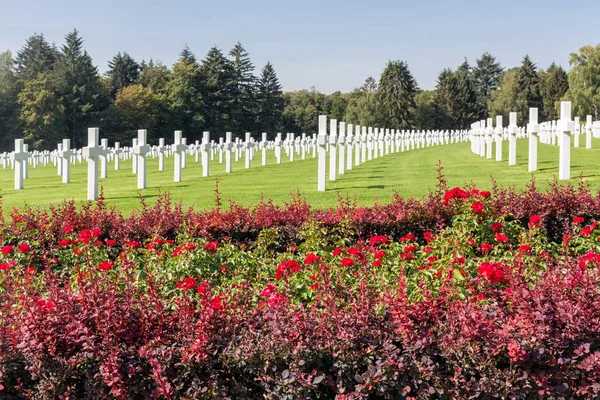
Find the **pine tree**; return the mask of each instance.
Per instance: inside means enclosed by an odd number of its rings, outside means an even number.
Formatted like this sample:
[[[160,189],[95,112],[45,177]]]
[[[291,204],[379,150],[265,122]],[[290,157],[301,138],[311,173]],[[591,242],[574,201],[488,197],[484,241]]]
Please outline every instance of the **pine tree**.
[[[499,87],[503,73],[503,69],[500,64],[491,54],[486,52],[480,58],[476,60],[476,65],[473,71],[473,78],[475,82],[475,89],[477,94],[479,107],[479,119],[485,118],[489,116],[488,105],[492,91],[497,89]]]
[[[39,74],[43,74],[53,69],[54,64],[58,55],[56,48],[48,43],[42,34],[35,34],[28,38],[23,48],[17,52],[16,63],[16,71],[19,77],[23,80],[31,80],[36,79]]]
[[[21,127],[18,117],[19,111],[18,101],[19,87],[16,75],[13,71],[14,63],[11,51],[7,51],[0,53],[0,148],[5,149],[13,150],[14,143],[11,141],[18,136]]]
[[[282,88],[272,65],[269,61],[263,68],[260,78],[258,82],[257,95],[258,112],[257,117],[257,126],[260,132],[267,132],[270,139],[274,138],[281,125],[281,120],[284,108],[284,100],[282,92]]]
[[[173,65],[172,71],[169,81],[165,86],[165,90],[170,103],[170,107],[173,114],[173,123],[180,129],[184,131],[190,140],[194,140],[201,137],[202,129],[205,125],[204,108],[204,101],[201,88],[202,88],[200,70],[197,63],[182,58]]]
[[[542,98],[543,108],[543,114],[547,120],[556,120],[560,118],[558,111],[561,99],[565,94],[569,88],[568,77],[566,72],[563,68],[552,62],[547,71],[540,71],[540,94]]]
[[[232,64],[217,47],[213,47],[208,52],[200,67],[200,72],[205,102],[207,107],[205,116],[206,120],[205,126],[207,130],[219,134],[233,130],[233,126],[231,122],[235,90],[235,79]]]
[[[140,68],[140,72],[139,83],[156,93],[164,93],[167,85],[171,77],[171,73],[168,68],[160,62],[156,63],[151,59],[148,63],[142,61]]]
[[[418,87],[416,81],[408,69],[408,64],[402,61],[389,61],[380,78],[378,92],[378,96],[382,107],[384,120],[382,121],[386,127],[397,129],[398,128],[410,128],[414,126],[415,97],[418,91]]]
[[[98,124],[100,119],[99,112],[105,108],[103,93],[97,69],[93,64],[91,58],[83,48],[83,41],[76,29],[74,31],[66,35],[66,43],[61,48],[61,52],[57,60],[54,73],[55,77],[56,93],[60,98],[64,111],[67,136],[71,138],[73,147],[81,147],[87,144],[87,129],[90,124]]]
[[[127,86],[137,83],[139,77],[140,67],[128,53],[124,53],[118,52],[109,63],[109,71],[105,74],[109,80],[109,84],[111,88],[111,95],[114,97],[118,91]]]
[[[522,64],[517,73],[516,82],[516,110],[519,123],[523,124],[528,121],[530,107],[536,107],[542,114],[543,110],[542,98],[540,94],[539,77],[536,70],[536,66],[531,60],[527,54],[523,60]]]
[[[180,54],[178,62],[179,61],[183,61],[187,63],[196,63],[197,61],[196,57],[195,56],[192,52],[187,44],[186,44]]]
[[[233,73],[234,84],[233,91],[234,101],[232,105],[232,114],[231,118],[232,130],[240,134],[256,129],[255,123],[256,119],[257,107],[255,96],[256,82],[256,78],[253,74],[254,66],[251,61],[248,53],[242,46],[239,41],[230,52],[231,62]]]
[[[473,81],[469,73],[469,69],[464,62],[454,73],[449,69],[442,70],[438,78],[435,96],[434,105],[439,115],[440,128],[445,129],[458,129],[468,127],[478,116],[478,109],[476,93],[474,87]]]

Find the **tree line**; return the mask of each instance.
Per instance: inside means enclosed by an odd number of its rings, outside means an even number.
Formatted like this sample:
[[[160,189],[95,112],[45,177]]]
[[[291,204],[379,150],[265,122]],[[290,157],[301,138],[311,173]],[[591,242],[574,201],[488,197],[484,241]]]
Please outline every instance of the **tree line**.
[[[128,53],[117,53],[108,64],[108,70],[101,75],[83,46],[83,40],[75,29],[66,35],[65,42],[60,48],[48,42],[41,33],[32,35],[15,55],[8,51],[0,53],[0,150],[12,150],[13,138],[22,137],[35,149],[52,149],[65,137],[71,138],[74,148],[87,145],[87,126],[100,126],[103,137],[129,145],[138,128],[148,129],[149,140],[156,142],[158,137],[169,138],[173,130],[180,129],[190,141],[201,139],[202,131],[211,131],[216,138],[231,130],[238,137],[247,132],[267,132],[271,140],[279,132],[316,133],[319,113],[354,124],[405,129],[464,129],[477,120],[517,111],[520,125],[527,122],[529,107],[539,107],[541,120],[558,118],[559,100],[567,98],[573,101],[575,115],[591,114],[598,118],[600,103],[600,46],[586,46],[571,55],[569,72],[553,63],[546,69],[539,69],[527,55],[519,67],[505,69],[490,53],[485,53],[471,66],[466,60],[455,69],[447,68],[439,73],[435,90],[421,90],[405,61],[389,61],[378,79],[370,77],[359,87],[350,92],[319,93],[314,88],[284,93],[272,63],[266,63],[257,77],[249,54],[239,42],[227,54],[213,46],[200,61],[186,45],[171,67],[152,60],[136,62]]]

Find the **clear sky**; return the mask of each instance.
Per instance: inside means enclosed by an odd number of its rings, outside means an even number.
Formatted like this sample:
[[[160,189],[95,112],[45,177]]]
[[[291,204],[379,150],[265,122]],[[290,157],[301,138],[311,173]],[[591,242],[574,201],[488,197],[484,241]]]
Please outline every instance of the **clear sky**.
[[[106,71],[108,61],[119,51],[126,51],[137,60],[153,58],[171,66],[186,42],[199,59],[203,59],[210,46],[217,45],[227,53],[239,40],[249,53],[258,71],[267,61],[272,61],[285,91],[313,87],[326,93],[351,90],[361,85],[368,76],[378,77],[388,60],[405,60],[422,89],[433,89],[439,72],[446,67],[455,68],[467,57],[471,64],[485,51],[492,53],[505,67],[517,66],[527,53],[539,67],[546,68],[553,60],[567,68],[569,54],[584,45],[600,44],[600,0],[557,1],[553,0],[455,1],[351,0],[306,0],[300,1],[270,0],[222,1],[166,0],[0,0],[0,50],[9,49],[14,52],[21,48],[26,38],[34,33],[43,33],[49,41],[61,46],[65,34],[74,28],[79,30],[87,50],[102,74]]]

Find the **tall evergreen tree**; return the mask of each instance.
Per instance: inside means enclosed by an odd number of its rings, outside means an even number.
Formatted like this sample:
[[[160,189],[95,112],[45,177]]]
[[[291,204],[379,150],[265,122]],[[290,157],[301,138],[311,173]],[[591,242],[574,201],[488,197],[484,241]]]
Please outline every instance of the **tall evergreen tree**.
[[[114,97],[118,91],[127,86],[137,83],[139,77],[140,67],[130,55],[126,52],[122,54],[118,52],[109,63],[109,69],[106,75],[109,80],[112,96]]]
[[[500,87],[497,89],[492,91],[488,104],[489,116],[494,118],[499,115],[504,116],[504,121],[506,124],[509,113],[516,110],[516,104],[517,88],[516,81],[519,68],[515,67],[508,70],[503,74]]]
[[[21,50],[17,52],[16,63],[16,71],[19,77],[24,80],[31,80],[36,79],[39,74],[44,74],[52,69],[58,55],[57,49],[48,43],[42,34],[34,34],[26,40],[25,44]]]
[[[558,66],[553,62],[546,71],[539,71],[540,83],[540,93],[542,98],[543,108],[543,113],[547,120],[556,120],[560,118],[558,111],[561,98],[563,97],[569,88],[568,76],[565,70],[560,66]]]
[[[18,118],[19,108],[17,101],[18,99],[19,87],[15,73],[13,72],[14,62],[11,51],[7,51],[0,53],[0,148],[8,149],[12,149],[13,145],[12,140],[17,137],[17,132],[19,132],[20,126]]]
[[[378,87],[377,82],[373,77],[368,77],[365,81],[362,86],[354,90],[350,95],[346,109],[344,119],[350,123],[365,126],[375,126],[384,124],[384,119],[382,115],[382,108],[380,98],[377,91]]]
[[[503,73],[503,69],[500,64],[490,53],[485,52],[480,58],[476,60],[476,65],[473,71],[473,78],[475,82],[475,89],[478,97],[479,113],[478,119],[482,119],[489,116],[488,105],[492,91],[498,89]]]
[[[179,57],[179,61],[183,61],[187,63],[196,63],[197,61],[196,57],[195,56],[192,52],[187,44],[186,44],[181,52]]]
[[[543,108],[542,99],[540,93],[539,77],[536,70],[536,66],[531,60],[527,54],[523,60],[522,64],[517,73],[516,80],[516,110],[519,123],[523,124],[528,121],[530,107],[537,107],[541,115],[543,112]]]
[[[410,72],[407,63],[400,61],[389,61],[380,78],[378,93],[383,113],[383,122],[387,127],[394,128],[409,128],[414,126],[415,97],[418,91],[418,87],[416,81]]]
[[[223,54],[221,50],[216,47],[212,47],[208,52],[200,67],[200,71],[205,102],[207,104],[206,117],[206,129],[220,135],[227,131],[233,131],[233,126],[231,121],[235,90],[235,78],[232,64]]]
[[[257,107],[255,96],[256,78],[253,74],[254,66],[250,59],[249,53],[244,49],[239,41],[230,52],[231,62],[234,82],[233,83],[233,97],[231,121],[232,129],[237,133],[241,134],[256,129],[264,129],[259,126],[255,126]]]
[[[64,108],[54,91],[54,86],[50,73],[40,74],[36,79],[26,81],[23,90],[19,93],[20,118],[24,124],[24,139],[33,145],[32,149],[43,150],[49,150],[54,149],[57,144],[63,138],[64,128]]]
[[[66,131],[67,135],[71,138],[73,147],[81,147],[87,144],[86,130],[90,124],[98,124],[100,119],[99,112],[105,109],[102,89],[97,69],[93,64],[91,58],[83,48],[83,41],[76,30],[66,35],[66,42],[62,47],[55,67],[56,87],[56,92],[59,97],[64,108]]]
[[[284,108],[284,100],[282,92],[282,88],[272,65],[269,61],[263,68],[258,82],[256,99],[258,107],[257,121],[256,125],[261,132],[267,132],[270,139],[274,138],[278,130],[281,126],[281,119]]]
[[[201,88],[201,81],[200,70],[198,64],[187,59],[182,58],[173,65],[172,71],[170,79],[165,88],[170,104],[173,120],[177,127],[185,132],[187,137],[191,140],[200,138],[205,121],[204,111],[204,103]]]
[[[440,128],[447,129],[452,129],[465,128],[476,119],[478,118],[478,109],[477,98],[472,79],[464,62],[454,73],[449,69],[444,70],[439,74],[435,95],[434,106],[439,115],[438,119],[440,124]]]

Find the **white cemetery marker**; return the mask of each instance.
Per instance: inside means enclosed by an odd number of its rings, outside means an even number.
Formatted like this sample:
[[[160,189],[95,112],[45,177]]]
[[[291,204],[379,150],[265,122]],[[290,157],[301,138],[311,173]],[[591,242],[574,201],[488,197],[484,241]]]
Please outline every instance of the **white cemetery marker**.
[[[282,134],[278,132],[275,141],[275,150],[276,162],[277,164],[281,164],[282,158],[281,154],[282,138]]]
[[[326,191],[326,159],[327,155],[326,151],[327,135],[327,116],[323,115],[319,115],[319,120],[317,141],[318,149],[318,191]]]
[[[365,163],[367,160],[367,127],[363,126],[362,128],[361,141],[361,156],[360,163]]]
[[[503,136],[502,138],[503,130],[503,117],[501,116],[496,116],[495,142],[496,146],[495,148],[496,150],[496,161],[502,161],[502,148]]]
[[[194,147],[195,161],[197,164],[199,161],[199,157],[200,141],[196,140],[195,143]]]
[[[301,153],[301,159],[304,160],[306,159],[307,141],[306,134],[302,132],[300,141]]]
[[[174,146],[173,144],[172,149],[174,156],[174,182],[182,182],[182,166],[183,168],[182,160],[184,156],[183,152],[186,147],[182,141],[182,131],[175,131],[174,136]]]
[[[226,132],[225,147],[224,146],[225,151],[225,155],[226,173],[231,173],[232,169],[232,163],[231,152],[233,144],[232,141],[232,132]]]
[[[537,170],[538,141],[538,134],[539,130],[538,119],[538,108],[529,108],[529,124],[527,125],[527,129],[529,136],[529,143],[528,166],[528,172],[532,172]]]
[[[337,148],[336,144],[337,140],[337,119],[331,119],[330,122],[329,147],[329,155],[330,159],[329,172],[329,181],[336,181],[337,157]]]
[[[25,168],[25,164],[27,163],[28,155],[25,149],[24,140],[22,139],[15,139],[15,151],[9,156],[14,165],[14,190],[20,190],[24,188]]]
[[[371,161],[373,157],[373,129],[372,127],[368,127],[367,140],[367,161]]]
[[[586,120],[586,149],[591,149],[592,145],[592,130],[593,124],[591,115],[587,115]]]
[[[218,146],[219,154],[219,163],[222,164],[223,162],[223,153],[224,143],[224,139],[223,137],[219,137],[219,142]]]
[[[201,148],[202,156],[203,177],[209,177],[209,151],[211,146],[210,141],[210,132],[207,131],[203,132]]]
[[[558,132],[560,136],[560,146],[559,153],[560,151],[559,164],[559,180],[566,180],[570,179],[570,139],[574,124],[571,120],[571,102],[567,101],[561,101],[561,118],[559,122]]]
[[[83,148],[83,152],[82,153],[88,164],[88,200],[98,200],[98,157],[104,153],[102,148],[98,145],[99,133],[99,128],[88,128],[88,146]]]
[[[295,134],[293,133],[289,133],[288,136],[288,140],[289,146],[288,144],[290,162],[294,162],[295,148]]]
[[[339,139],[339,175],[345,174],[345,139],[346,123],[344,122],[340,122],[340,127],[339,125],[340,130]]]
[[[264,132],[262,134],[261,146],[262,152],[262,166],[266,166],[267,164],[267,134],[268,133]]]
[[[182,142],[181,159],[181,166],[182,168],[186,168],[187,164],[187,152],[188,148],[187,143],[187,138],[182,138]]]
[[[516,165],[516,135],[518,131],[517,122],[517,112],[511,112],[509,116],[509,158],[508,165]]]
[[[574,147],[577,148],[579,147],[580,131],[580,127],[581,127],[580,123],[580,119],[579,117],[575,117],[574,120],[574,133],[573,131],[574,139]]]
[[[347,160],[346,169],[351,171],[353,167],[352,158],[353,155],[352,152],[354,144],[353,135],[353,131],[354,127],[353,124],[348,124],[346,140],[347,144],[346,143]]]
[[[147,143],[147,130],[143,129],[144,130],[138,130],[137,146],[133,147],[133,152],[138,161],[137,162],[137,170],[138,174],[137,187],[139,189],[146,189],[146,156],[150,151],[150,147]]]
[[[486,140],[486,158],[488,159],[492,159],[493,131],[494,133],[492,124],[493,119],[491,118],[487,118]]]
[[[119,170],[120,168],[120,158],[123,151],[120,146],[120,142],[115,142],[114,151],[113,150],[114,156],[114,166],[115,170]]]
[[[58,176],[62,176],[62,163],[59,155],[62,150],[63,146],[60,142],[57,146],[57,153],[58,163],[55,159],[55,164],[57,167],[57,174]]]
[[[108,145],[108,139],[101,139],[101,148],[103,149],[103,153],[100,157],[100,178],[105,180],[108,176],[108,152],[109,154]]]
[[[28,144],[24,144],[23,146],[24,152],[25,153],[27,154],[27,158],[23,163],[24,178],[27,179],[28,179],[28,161],[30,157],[28,150]]]
[[[138,158],[134,155],[132,159],[132,172],[133,174],[137,174],[138,172]],[[133,138],[132,143],[132,149],[135,149],[138,145],[138,140],[137,138]]]
[[[354,159],[354,164],[355,166],[359,166],[361,162],[361,146],[362,148],[361,126],[357,124],[355,128],[354,143],[355,154]]]
[[[70,148],[70,139],[63,139],[62,150],[58,154],[59,158],[60,156],[59,164],[62,164],[62,183],[66,184],[70,183],[70,160],[73,154]]]
[[[157,149],[158,153],[159,163],[158,161],[159,167],[159,171],[164,171],[164,167],[165,151],[166,151],[165,144],[165,139],[163,138],[159,138],[159,145]]]

